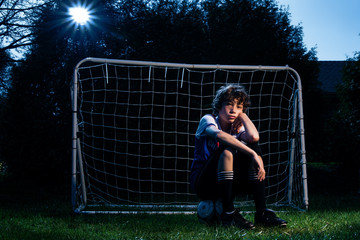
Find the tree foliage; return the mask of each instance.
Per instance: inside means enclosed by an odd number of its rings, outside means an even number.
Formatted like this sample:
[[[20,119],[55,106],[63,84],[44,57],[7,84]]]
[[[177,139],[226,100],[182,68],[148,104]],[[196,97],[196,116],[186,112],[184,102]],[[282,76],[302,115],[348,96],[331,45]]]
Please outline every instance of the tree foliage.
[[[18,49],[23,48],[32,44],[32,37],[33,33],[31,30],[34,26],[32,22],[36,17],[38,12],[43,4],[44,4],[44,0],[34,0],[30,1],[26,0],[0,0],[0,52],[12,49]]]
[[[342,84],[339,85],[337,91],[337,97],[339,101],[339,109],[332,121],[333,125],[332,127],[335,141],[331,145],[335,151],[334,152],[335,157],[348,169],[355,170],[360,169],[360,165],[358,158],[360,151],[358,147],[353,146],[360,146],[360,67],[360,53],[358,53],[352,58],[348,59],[344,67],[343,71]]]
[[[193,63],[282,65],[288,64],[298,70],[304,79],[304,89],[315,84],[317,66],[311,61],[316,60],[314,49],[307,51],[302,41],[302,26],[291,26],[289,19],[289,13],[276,5],[275,1],[269,0],[187,0],[121,0],[117,1],[105,0],[93,0],[90,9],[95,17],[89,26],[75,26],[68,21],[67,9],[73,2],[69,0],[54,0],[42,5],[39,12],[31,22],[33,27],[31,32],[32,42],[23,62],[14,67],[11,76],[12,84],[5,103],[0,110],[0,127],[3,131],[0,152],[7,164],[9,170],[14,176],[41,181],[48,179],[55,181],[69,179],[71,142],[71,128],[70,83],[72,79],[73,69],[77,62],[87,56],[100,57]]]
[[[339,113],[344,124],[347,128],[350,134],[353,135],[354,139],[357,139],[357,142],[360,143],[360,88],[360,53],[357,53],[354,58],[348,59],[344,68],[343,75],[343,80],[342,84],[338,88],[338,94],[340,102],[340,109]]]
[[[82,31],[84,38],[80,39],[70,31],[64,31],[65,26],[57,23],[63,23],[68,16],[66,6],[71,6],[62,0],[43,5],[41,12],[38,16],[37,20],[31,23],[35,26],[32,33],[34,39],[31,46],[22,63],[18,63],[13,69],[11,79],[11,87],[3,104],[0,112],[1,116],[0,127],[5,130],[2,132],[1,153],[8,167],[8,172],[18,179],[24,179],[28,182],[52,183],[64,179],[70,170],[71,111],[70,85],[73,69],[77,62],[89,54],[97,55],[96,51],[104,51],[97,46],[100,40],[95,37],[102,35],[90,35]],[[49,181],[43,182],[44,178]]]
[[[41,7],[45,2],[41,0],[34,0],[30,1],[24,0],[0,0],[0,93],[0,97],[4,96],[10,86],[10,80],[8,76],[10,67],[13,66],[13,62],[17,62],[20,55],[32,44],[33,36],[32,28],[35,26],[32,23]]]

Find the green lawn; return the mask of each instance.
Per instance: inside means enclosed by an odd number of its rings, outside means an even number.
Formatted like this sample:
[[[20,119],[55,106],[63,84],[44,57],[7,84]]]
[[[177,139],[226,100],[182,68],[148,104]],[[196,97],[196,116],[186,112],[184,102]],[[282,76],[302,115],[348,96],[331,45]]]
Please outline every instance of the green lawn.
[[[258,227],[254,230],[248,231],[235,228],[209,227],[199,223],[195,215],[78,215],[71,212],[70,200],[61,197],[50,200],[43,198],[39,199],[35,196],[23,198],[0,195],[0,240],[23,239],[83,239],[87,240],[94,239],[360,239],[360,197],[353,195],[342,196],[326,195],[310,196],[310,208],[308,212],[291,211],[279,213],[280,217],[289,221],[288,228],[268,228]],[[244,216],[252,221],[253,214]]]

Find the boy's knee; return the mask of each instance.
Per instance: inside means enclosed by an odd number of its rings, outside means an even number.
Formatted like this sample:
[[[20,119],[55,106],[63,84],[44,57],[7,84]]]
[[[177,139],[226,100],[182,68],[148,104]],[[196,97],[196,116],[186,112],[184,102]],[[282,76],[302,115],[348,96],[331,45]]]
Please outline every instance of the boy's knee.
[[[232,149],[228,148],[229,149],[225,149],[221,154],[219,160],[218,170],[233,170],[233,162],[234,154]]]
[[[222,153],[221,152],[220,158],[226,160],[231,160],[232,162],[234,155],[233,150],[230,148],[225,149]]]

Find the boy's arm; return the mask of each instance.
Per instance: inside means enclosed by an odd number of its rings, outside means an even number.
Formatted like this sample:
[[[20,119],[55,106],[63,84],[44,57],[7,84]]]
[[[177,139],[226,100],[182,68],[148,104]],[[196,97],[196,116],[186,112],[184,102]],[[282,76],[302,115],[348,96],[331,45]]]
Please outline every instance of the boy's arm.
[[[206,127],[205,132],[206,134],[213,139],[220,142],[221,143],[232,148],[240,151],[251,157],[253,157],[253,155],[257,155],[256,152],[237,139],[233,136],[223,131],[219,130],[216,126],[213,125]]]
[[[248,143],[251,143],[259,141],[259,134],[255,126],[246,113],[240,113],[237,119],[236,120],[244,125],[245,131],[242,135],[241,133],[240,139]],[[234,125],[237,124],[235,121]]]
[[[261,181],[265,179],[266,172],[265,171],[263,162],[262,157],[259,156],[260,160],[260,162],[259,160],[260,166],[257,162],[258,166],[254,166],[259,170],[258,173],[258,179]]]
[[[245,131],[242,135],[241,133],[240,139],[248,143],[251,143],[259,141],[259,134],[255,126],[246,113],[240,113],[233,125],[236,127],[236,123],[239,126],[244,125]],[[254,159],[258,167],[259,172],[258,173],[258,179],[261,181],[265,179],[265,175],[266,173],[264,169],[264,165],[261,156],[258,156],[258,159]]]
[[[219,142],[232,148],[238,150],[243,153],[249,156],[255,161],[258,166],[259,173],[258,174],[258,179],[262,181],[265,177],[265,171],[264,169],[262,160],[260,156],[253,150],[235,138],[231,135],[225,132],[220,130],[214,126],[208,126],[205,131],[207,135]]]

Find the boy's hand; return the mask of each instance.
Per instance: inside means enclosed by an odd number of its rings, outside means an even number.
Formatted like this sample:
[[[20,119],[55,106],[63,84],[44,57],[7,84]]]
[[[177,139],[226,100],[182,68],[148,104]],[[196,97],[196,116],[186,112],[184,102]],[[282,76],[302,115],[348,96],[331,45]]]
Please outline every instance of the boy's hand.
[[[242,134],[240,139],[248,143],[251,143],[259,141],[259,134],[254,124],[247,115],[246,113],[240,113],[234,122],[234,128],[244,126],[245,130],[245,134]]]
[[[242,120],[241,122],[240,114],[235,120],[232,125],[231,128],[231,133],[233,134],[237,134],[239,133],[241,128],[243,125]]]
[[[263,163],[262,159],[259,155],[255,154],[254,153],[253,159],[254,169],[257,169],[258,171],[258,179],[259,181],[263,181],[265,178],[266,174]]]
[[[266,173],[264,168],[263,167],[259,167],[258,170],[258,179],[259,181],[263,181],[265,179]]]

